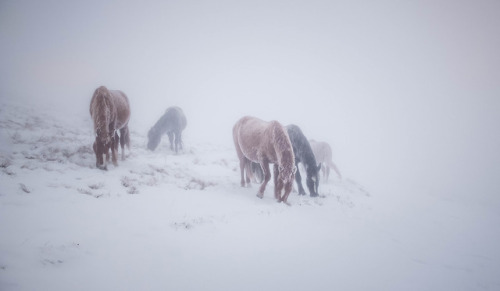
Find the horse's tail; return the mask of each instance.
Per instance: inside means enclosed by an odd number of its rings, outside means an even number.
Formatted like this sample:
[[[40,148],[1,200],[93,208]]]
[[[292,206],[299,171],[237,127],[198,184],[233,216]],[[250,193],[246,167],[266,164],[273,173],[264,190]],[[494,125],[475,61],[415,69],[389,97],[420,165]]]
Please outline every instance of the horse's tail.
[[[249,167],[250,171],[250,172],[257,183],[262,183],[264,180],[264,174],[261,165],[258,163],[253,162],[249,162],[247,166],[247,172]]]
[[[245,168],[246,176],[252,181],[254,181],[254,177],[252,167],[252,162],[245,157],[243,158],[246,160],[245,164]]]
[[[341,178],[342,180],[342,176],[339,170],[335,164],[334,165],[333,161],[330,160],[328,163],[328,166],[332,168],[333,168],[333,169],[337,174],[340,180]]]

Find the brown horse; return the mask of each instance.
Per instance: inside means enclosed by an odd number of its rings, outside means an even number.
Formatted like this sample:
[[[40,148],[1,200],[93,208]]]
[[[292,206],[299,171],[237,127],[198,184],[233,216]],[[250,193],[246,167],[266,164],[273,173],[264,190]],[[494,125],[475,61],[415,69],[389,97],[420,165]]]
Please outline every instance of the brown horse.
[[[130,118],[130,108],[128,98],[122,91],[114,90],[108,90],[106,87],[102,86],[95,90],[90,105],[90,112],[94,125],[94,130],[96,137],[93,147],[96,157],[96,167],[102,169],[107,170],[107,162],[109,162],[109,152],[111,149],[112,162],[117,167],[117,160],[116,153],[118,150],[118,144],[121,143],[122,153],[122,160],[125,160],[124,148],[125,144],[130,150],[130,139],[128,126],[128,122]],[[121,132],[119,137],[117,133],[118,129]],[[104,154],[106,155],[106,160],[102,159]]]
[[[233,138],[237,154],[240,161],[241,177],[241,186],[245,187],[245,169],[247,173],[246,178],[246,183],[250,184],[250,179],[249,175],[252,162],[259,163],[263,171],[264,180],[261,185],[257,197],[262,198],[267,184],[271,177],[269,164],[274,162],[275,199],[279,202],[288,204],[287,199],[292,189],[295,174],[296,170],[293,149],[288,135],[285,128],[278,121],[273,121],[267,122],[254,117],[246,116],[237,121],[233,128]],[[284,187],[284,193],[281,197],[281,192]]]
[[[329,144],[325,142],[318,142],[314,140],[310,140],[309,142],[317,162],[321,163],[321,167],[325,181],[328,181],[329,176],[330,172],[330,167],[334,169],[340,179],[342,179],[341,174],[337,167],[332,160],[332,152],[331,148]]]

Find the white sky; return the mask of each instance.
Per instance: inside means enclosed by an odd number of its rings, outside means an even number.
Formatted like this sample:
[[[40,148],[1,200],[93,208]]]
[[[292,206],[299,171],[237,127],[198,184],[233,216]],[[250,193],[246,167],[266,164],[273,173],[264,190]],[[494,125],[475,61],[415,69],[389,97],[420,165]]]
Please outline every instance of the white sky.
[[[86,114],[93,90],[100,85],[122,90],[131,98],[133,115],[130,127],[138,131],[146,131],[169,105],[179,105],[185,109],[188,119],[187,136],[231,143],[231,126],[243,114],[299,125],[309,138],[328,141],[334,149],[334,158],[341,171],[378,194],[395,193],[401,196],[428,193],[448,198],[461,197],[498,206],[500,187],[500,1],[12,1],[0,0],[0,100],[14,100],[36,104],[47,101],[54,109]]]

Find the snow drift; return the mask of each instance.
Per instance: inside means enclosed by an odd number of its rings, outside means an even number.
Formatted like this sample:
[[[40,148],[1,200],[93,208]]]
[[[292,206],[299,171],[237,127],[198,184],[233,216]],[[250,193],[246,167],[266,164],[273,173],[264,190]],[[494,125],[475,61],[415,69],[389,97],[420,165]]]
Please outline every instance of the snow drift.
[[[184,150],[177,155],[170,150],[166,138],[155,152],[147,151],[145,132],[137,132],[131,123],[131,149],[126,159],[107,171],[95,170],[95,158],[91,148],[93,137],[89,116],[74,116],[70,119],[5,103],[0,112],[0,290],[334,290],[492,290],[500,288],[499,215],[452,201],[424,195],[405,201],[382,195],[372,195],[351,178],[333,179],[319,186],[320,198],[290,194],[291,207],[275,202],[271,182],[262,199],[255,197],[258,187],[244,188],[239,186],[238,160],[232,145],[219,145],[186,136]]]

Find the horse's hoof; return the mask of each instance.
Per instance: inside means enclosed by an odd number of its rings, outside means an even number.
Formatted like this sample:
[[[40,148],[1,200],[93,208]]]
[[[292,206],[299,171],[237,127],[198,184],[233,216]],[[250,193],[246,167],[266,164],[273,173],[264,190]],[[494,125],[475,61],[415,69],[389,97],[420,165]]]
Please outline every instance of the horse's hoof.
[[[310,197],[319,197],[319,194],[311,194]]]
[[[257,193],[257,195],[256,196],[261,199],[263,198],[263,194],[261,193]]]

